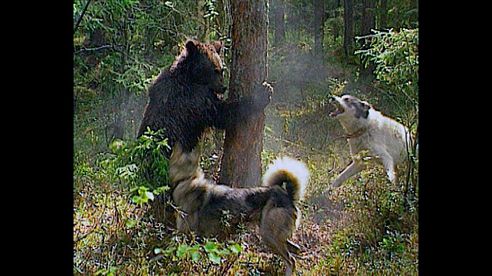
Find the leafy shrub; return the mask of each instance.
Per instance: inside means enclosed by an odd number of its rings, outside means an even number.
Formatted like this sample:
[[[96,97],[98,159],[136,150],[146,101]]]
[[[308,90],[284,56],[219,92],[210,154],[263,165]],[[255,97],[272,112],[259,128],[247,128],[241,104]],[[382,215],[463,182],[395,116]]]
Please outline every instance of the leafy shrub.
[[[415,121],[415,117],[418,112],[418,28],[413,29],[402,29],[398,31],[391,29],[388,31],[373,31],[373,34],[363,37],[357,39],[370,38],[370,43],[368,49],[355,51],[355,53],[365,57],[366,65],[369,61],[375,64],[374,74],[384,92],[384,97],[389,97],[392,105],[398,107],[398,115],[409,114],[407,122]]]
[[[348,220],[334,233],[326,264],[334,273],[354,269],[353,273],[385,274],[384,271],[416,271],[416,253],[412,250],[418,242],[412,237],[418,233],[417,227],[418,223],[417,202],[412,202],[412,208],[405,208],[405,196],[400,186],[394,185],[385,178],[383,168],[375,167],[363,172],[359,178],[350,179],[338,190],[332,195],[335,201],[343,201]]]
[[[415,101],[417,99],[418,85],[418,29],[402,29],[398,32],[391,29],[387,32],[381,31],[372,31],[375,33],[366,37],[370,37],[370,47],[366,50],[359,50],[355,53],[369,58],[366,62],[369,60],[375,63],[376,67],[374,72],[378,80],[385,83],[388,87],[405,94],[409,100]]]
[[[148,129],[145,133],[136,140],[128,142],[120,140],[116,140],[111,143],[109,147],[112,153],[100,162],[102,168],[106,170],[107,174],[111,179],[127,185],[131,188],[130,192],[134,194],[132,198],[133,202],[142,204],[154,199],[154,195],[161,194],[170,188],[166,185],[169,181],[168,169],[169,161],[166,156],[166,151],[170,150],[167,138],[164,139],[163,130],[155,131]]]
[[[207,270],[210,274],[213,270],[222,271],[233,265],[243,250],[243,246],[235,241],[219,242],[214,239],[205,239],[201,241],[197,241],[194,237],[188,237],[185,235],[175,235],[170,241],[165,248],[154,247],[153,253],[158,257],[162,258],[164,263],[172,264],[169,270],[176,273],[187,271],[187,272],[196,271],[202,272]]]

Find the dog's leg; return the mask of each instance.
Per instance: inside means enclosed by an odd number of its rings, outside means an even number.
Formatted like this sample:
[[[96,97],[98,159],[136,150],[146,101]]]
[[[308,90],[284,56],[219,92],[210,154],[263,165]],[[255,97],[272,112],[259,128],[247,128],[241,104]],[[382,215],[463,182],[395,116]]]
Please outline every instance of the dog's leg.
[[[390,180],[391,183],[396,184],[397,182],[397,176],[396,172],[395,165],[392,158],[390,157],[385,157],[387,158],[382,158],[383,164],[384,167],[389,180]]]
[[[352,161],[340,174],[332,184],[333,187],[338,187],[345,181],[352,176],[358,173],[363,170],[365,166],[359,161]]]
[[[295,260],[289,249],[289,240],[295,227],[295,220],[293,214],[289,211],[283,208],[272,208],[271,204],[267,203],[262,214],[262,218],[260,222],[259,232],[263,242],[274,252],[281,256],[284,261],[286,268],[285,275],[290,276],[295,272]],[[293,243],[290,245],[295,247]],[[294,212],[296,210],[290,210]]]
[[[286,276],[290,276],[294,273],[295,273],[296,262],[294,258],[289,254],[290,258],[290,263],[288,262],[286,262],[286,270],[285,274]]]
[[[296,263],[295,259],[289,251],[286,241],[282,241],[277,238],[273,237],[272,234],[265,234],[267,235],[262,235],[262,239],[270,248],[273,251],[280,255],[284,261],[286,267],[285,274],[287,276],[291,276],[295,271]]]
[[[301,251],[300,246],[296,244],[289,240],[287,240],[287,242],[288,250],[292,253],[296,255],[299,255]]]

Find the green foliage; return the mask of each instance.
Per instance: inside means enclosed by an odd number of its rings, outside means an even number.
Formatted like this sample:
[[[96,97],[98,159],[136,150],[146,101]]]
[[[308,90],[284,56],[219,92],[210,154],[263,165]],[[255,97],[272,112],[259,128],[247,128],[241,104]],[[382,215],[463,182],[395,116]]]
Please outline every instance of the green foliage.
[[[150,192],[148,188],[144,186],[138,186],[140,187],[136,187],[130,190],[131,193],[136,193],[132,198],[132,200],[134,203],[142,205],[142,204],[146,203],[150,200],[154,200],[154,194],[151,192]]]
[[[418,201],[411,202],[412,208],[405,207],[405,194],[400,186],[395,186],[384,178],[384,170],[380,167],[375,167],[363,172],[359,179],[350,179],[343,185],[341,190],[337,190],[333,196],[336,201],[343,201],[350,218],[343,227],[340,227],[333,237],[332,244],[329,249],[329,257],[325,263],[334,273],[344,271],[352,267],[357,268],[350,273],[363,274],[384,273],[384,271],[402,271],[416,271],[416,256],[414,251],[415,241],[412,236],[417,234],[418,216],[417,211]]]
[[[375,74],[377,79],[384,83],[389,87],[406,94],[409,100],[415,100],[418,89],[418,28],[416,29],[402,29],[399,31],[389,30],[388,32],[378,31],[374,31],[374,34],[368,36],[370,39],[370,45],[369,49],[356,51],[356,54],[360,54],[367,57],[376,64]]]
[[[187,262],[190,261],[203,267],[207,267],[209,264],[216,265],[220,265],[232,257],[236,259],[243,250],[242,245],[232,241],[224,243],[219,242],[213,239],[206,239],[202,242],[199,242],[194,239],[189,239],[185,237],[178,236],[172,240],[165,249],[157,248],[154,249],[154,254],[163,256],[163,257],[171,259],[169,261]]]
[[[375,31],[369,36],[370,40],[370,47],[366,50],[359,50],[355,53],[367,58],[366,62],[372,61],[376,66],[374,71],[376,78],[380,83],[382,89],[392,96],[393,100],[400,108],[400,114],[407,113],[411,110],[416,111],[411,115],[415,115],[418,111],[418,28],[414,29],[402,29],[398,31],[390,30],[386,32],[380,31]]]
[[[74,59],[75,83],[82,86],[97,85],[98,89],[114,96],[124,89],[136,94],[143,93],[150,82],[159,72],[161,67],[169,66],[177,52],[174,47],[189,37],[196,37],[199,24],[198,20],[187,20],[183,15],[191,12],[194,2],[188,1],[167,1],[163,3],[158,1],[118,0],[110,0],[106,1],[92,1],[74,35],[75,54]],[[77,0],[74,3],[74,21],[79,18],[82,9],[87,1]]]
[[[388,21],[387,26],[395,28],[395,27],[412,28],[418,27],[418,2],[414,0],[387,0],[388,4],[387,11],[383,11],[382,9],[378,9],[378,13],[386,12]]]
[[[168,169],[169,161],[166,157],[166,153],[170,148],[167,143],[167,139],[163,135],[163,130],[155,131],[149,129],[135,141],[126,142],[121,140],[114,140],[109,146],[111,153],[107,157],[100,161],[101,167],[104,168],[112,180],[123,182],[131,188],[130,192],[134,194],[132,198],[133,202],[140,204],[146,203],[154,198],[154,194],[161,194],[169,189],[167,185],[169,181]]]
[[[115,274],[117,271],[117,267],[112,266],[108,269],[101,269],[96,272],[95,275],[96,275],[113,276],[117,274]]]

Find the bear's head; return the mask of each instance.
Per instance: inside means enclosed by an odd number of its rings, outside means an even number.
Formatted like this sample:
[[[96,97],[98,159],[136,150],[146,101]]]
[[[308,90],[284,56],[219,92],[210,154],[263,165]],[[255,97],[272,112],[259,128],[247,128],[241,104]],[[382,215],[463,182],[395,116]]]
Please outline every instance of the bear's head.
[[[185,47],[180,55],[173,65],[174,68],[181,68],[182,72],[179,74],[185,74],[187,79],[193,83],[206,86],[214,93],[219,94],[223,94],[227,88],[224,86],[223,69],[223,64],[219,55],[222,48],[223,47],[222,42],[218,41],[211,43],[201,43],[195,40],[189,40],[185,43]]]

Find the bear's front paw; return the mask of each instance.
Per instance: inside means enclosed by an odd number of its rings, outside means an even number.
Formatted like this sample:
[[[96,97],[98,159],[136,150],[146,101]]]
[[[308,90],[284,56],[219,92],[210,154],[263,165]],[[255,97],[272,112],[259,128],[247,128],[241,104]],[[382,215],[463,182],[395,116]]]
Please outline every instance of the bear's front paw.
[[[271,100],[271,96],[273,93],[273,88],[270,84],[265,81],[265,82],[262,83],[262,89],[257,90],[258,92],[254,95],[254,99],[257,104],[257,106],[262,108],[263,109],[269,104]]]
[[[274,90],[272,86],[266,81],[265,80],[262,84],[266,91],[269,96],[270,98],[272,94],[273,94]]]

